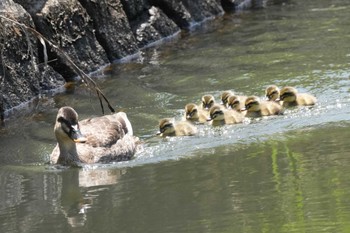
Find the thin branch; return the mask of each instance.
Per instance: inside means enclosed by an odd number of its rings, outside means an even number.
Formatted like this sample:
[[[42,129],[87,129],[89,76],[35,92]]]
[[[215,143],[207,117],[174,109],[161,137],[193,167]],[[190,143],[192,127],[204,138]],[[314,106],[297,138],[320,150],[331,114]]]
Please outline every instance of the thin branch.
[[[106,97],[98,86],[96,82],[90,77],[74,63],[67,53],[65,52],[55,44],[48,39],[46,38],[40,33],[36,30],[24,24],[18,22],[18,21],[8,18],[4,16],[0,15],[0,18],[11,22],[15,24],[21,26],[19,27],[24,28],[33,33],[40,41],[43,44],[47,43],[60,54],[62,59],[66,60],[72,67],[76,74],[80,76],[85,83],[87,84],[88,88],[93,89],[95,90],[99,99],[102,110],[103,115],[104,114],[103,101],[103,99],[106,103],[111,112],[114,113],[115,111]],[[46,46],[42,46],[45,48],[46,50]],[[44,51],[44,54],[46,54],[46,51]]]

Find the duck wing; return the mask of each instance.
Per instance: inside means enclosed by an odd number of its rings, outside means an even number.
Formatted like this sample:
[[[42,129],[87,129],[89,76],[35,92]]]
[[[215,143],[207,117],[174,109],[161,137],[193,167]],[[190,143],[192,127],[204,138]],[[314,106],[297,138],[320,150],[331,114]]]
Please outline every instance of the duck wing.
[[[81,131],[83,135],[87,138],[86,144],[90,145],[94,147],[109,147],[116,143],[119,139],[123,138],[125,134],[122,123],[117,120],[119,119],[108,116],[102,116],[100,117],[92,118],[84,120],[79,122]]]

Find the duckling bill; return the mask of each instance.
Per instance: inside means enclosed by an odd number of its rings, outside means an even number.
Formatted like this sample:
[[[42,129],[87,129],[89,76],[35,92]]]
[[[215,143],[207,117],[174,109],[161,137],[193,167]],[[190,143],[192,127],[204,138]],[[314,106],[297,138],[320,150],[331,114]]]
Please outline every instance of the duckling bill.
[[[84,163],[106,163],[114,161],[130,160],[133,157],[137,150],[138,138],[133,136],[132,126],[125,113],[121,112],[111,115],[109,115],[78,121],[78,113],[72,108],[67,106],[59,109],[56,119],[54,130],[57,141],[57,144],[50,156],[50,162],[53,164],[58,164],[72,166],[78,166]]]

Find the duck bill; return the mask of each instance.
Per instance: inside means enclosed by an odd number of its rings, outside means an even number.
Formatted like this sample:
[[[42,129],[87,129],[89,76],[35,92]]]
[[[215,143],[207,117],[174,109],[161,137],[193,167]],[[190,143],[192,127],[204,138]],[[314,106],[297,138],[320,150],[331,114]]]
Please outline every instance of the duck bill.
[[[76,126],[77,127],[72,127],[73,129],[71,133],[71,136],[70,136],[73,141],[77,143],[84,143],[88,140],[87,139],[81,132],[80,129]]]
[[[163,136],[163,133],[159,131],[155,134],[158,136]]]

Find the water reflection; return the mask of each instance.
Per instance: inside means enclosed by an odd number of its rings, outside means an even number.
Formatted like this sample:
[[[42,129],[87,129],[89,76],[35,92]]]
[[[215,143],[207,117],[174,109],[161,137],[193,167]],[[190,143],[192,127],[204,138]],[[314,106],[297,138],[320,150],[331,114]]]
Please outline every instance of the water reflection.
[[[47,215],[62,215],[71,227],[80,227],[85,225],[87,218],[87,213],[94,205],[95,200],[99,198],[99,194],[108,189],[108,185],[116,185],[121,177],[125,172],[125,170],[96,168],[87,167],[82,169],[60,169],[55,171],[55,168],[51,167],[47,170],[35,167],[3,167],[0,171],[0,222],[5,223],[2,232],[14,232],[15,223],[24,224],[18,228],[28,229],[35,228],[35,219],[46,218]],[[27,203],[24,212],[21,207],[21,203]],[[9,220],[7,216],[8,213],[14,213]]]

